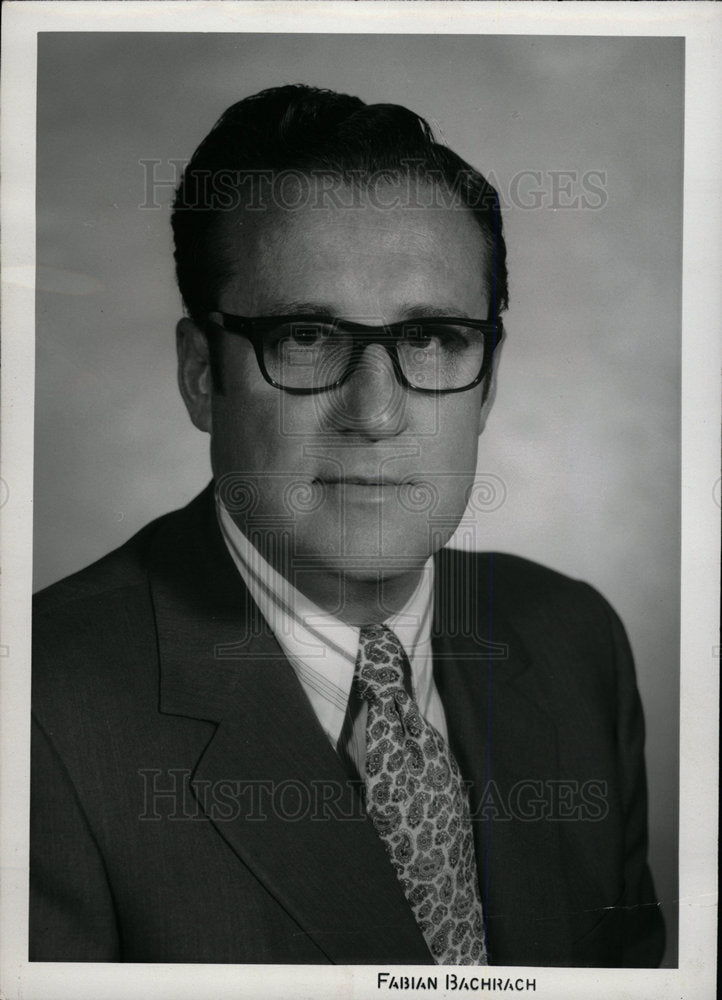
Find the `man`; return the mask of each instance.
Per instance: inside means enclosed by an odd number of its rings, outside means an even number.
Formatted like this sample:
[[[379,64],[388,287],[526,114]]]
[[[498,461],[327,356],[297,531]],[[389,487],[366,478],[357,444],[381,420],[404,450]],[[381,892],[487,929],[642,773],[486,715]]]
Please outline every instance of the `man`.
[[[646,861],[646,807],[642,717],[629,650],[616,614],[591,588],[515,557],[460,553],[444,547],[461,519],[473,481],[478,439],[490,406],[507,299],[506,256],[497,195],[480,174],[434,140],[426,123],[405,109],[299,86],[268,90],[231,107],[196,151],[178,191],[173,219],[178,280],[187,313],[177,330],[180,389],[194,425],[210,434],[213,483],[185,509],[159,519],[100,562],[38,595],[35,631],[30,950],[35,960],[165,962],[653,966],[661,959],[664,934]]]

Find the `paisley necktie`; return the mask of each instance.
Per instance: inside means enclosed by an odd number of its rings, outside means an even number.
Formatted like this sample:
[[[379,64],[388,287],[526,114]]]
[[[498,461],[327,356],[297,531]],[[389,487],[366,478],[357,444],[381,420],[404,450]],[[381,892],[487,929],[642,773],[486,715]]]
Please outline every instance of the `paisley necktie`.
[[[368,814],[386,847],[399,880],[436,964],[487,965],[484,929],[467,796],[456,763],[447,744],[435,728],[427,722],[404,686],[404,673],[409,671],[408,659],[397,636],[385,625],[367,625],[361,629],[355,680],[359,694],[367,703],[366,801]]]

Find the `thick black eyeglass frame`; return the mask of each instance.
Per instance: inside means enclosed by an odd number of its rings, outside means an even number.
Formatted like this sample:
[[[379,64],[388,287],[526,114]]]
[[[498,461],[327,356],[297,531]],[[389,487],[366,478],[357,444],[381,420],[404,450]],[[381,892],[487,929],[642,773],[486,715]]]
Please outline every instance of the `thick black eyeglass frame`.
[[[398,384],[407,390],[428,395],[451,394],[470,390],[480,383],[490,371],[494,351],[503,337],[503,325],[501,320],[480,320],[463,317],[421,317],[381,326],[371,326],[319,315],[307,314],[295,314],[253,317],[246,317],[213,311],[206,316],[207,332],[221,330],[246,337],[253,346],[259,368],[265,380],[275,388],[296,395],[310,395],[333,390],[343,385],[351,376],[356,368],[366,346],[372,343],[380,343],[389,355]],[[336,328],[353,334],[351,353],[345,370],[339,379],[328,385],[306,388],[288,387],[274,380],[268,372],[263,355],[263,337],[266,332],[283,323],[310,323],[315,322],[330,323]],[[478,375],[465,386],[450,388],[423,388],[411,384],[404,375],[399,358],[396,344],[404,328],[411,324],[415,326],[452,324],[468,326],[481,332],[484,340],[484,355]]]

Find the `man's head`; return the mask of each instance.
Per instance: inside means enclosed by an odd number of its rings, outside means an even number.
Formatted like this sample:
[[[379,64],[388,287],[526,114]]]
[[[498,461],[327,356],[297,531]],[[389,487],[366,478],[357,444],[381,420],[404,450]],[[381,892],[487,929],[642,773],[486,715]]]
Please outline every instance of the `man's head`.
[[[350,580],[399,574],[419,565],[452,534],[462,514],[475,469],[477,437],[490,402],[488,365],[494,337],[483,321],[496,321],[507,304],[506,255],[497,195],[480,174],[434,140],[428,125],[412,112],[394,105],[368,106],[356,98],[299,86],[266,91],[230,107],[197,150],[178,190],[173,218],[179,286],[190,318],[179,323],[180,383],[193,422],[211,434],[214,475],[231,512],[267,556],[286,531],[295,556],[320,571],[339,570]],[[326,350],[306,393],[289,392],[285,374],[278,389],[264,363],[268,323],[231,332],[211,314],[234,317],[313,316],[314,332],[327,331]],[[481,355],[447,339],[447,326],[428,338],[428,320],[440,317],[470,320],[469,338],[487,358],[483,372],[476,363]],[[298,358],[310,356],[308,328],[293,343],[296,378],[303,371]],[[336,370],[346,342],[350,345],[348,364]]]

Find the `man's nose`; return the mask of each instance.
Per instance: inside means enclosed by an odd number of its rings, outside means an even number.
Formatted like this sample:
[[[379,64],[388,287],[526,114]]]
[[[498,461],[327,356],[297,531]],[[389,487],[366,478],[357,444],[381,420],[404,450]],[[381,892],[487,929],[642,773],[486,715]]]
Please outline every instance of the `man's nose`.
[[[372,343],[365,347],[347,381],[337,391],[322,395],[325,423],[334,430],[375,440],[397,436],[407,427],[408,392],[398,383],[390,355],[382,344]]]

